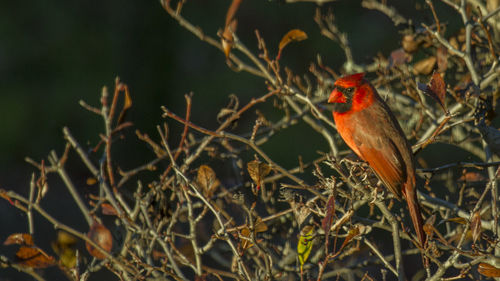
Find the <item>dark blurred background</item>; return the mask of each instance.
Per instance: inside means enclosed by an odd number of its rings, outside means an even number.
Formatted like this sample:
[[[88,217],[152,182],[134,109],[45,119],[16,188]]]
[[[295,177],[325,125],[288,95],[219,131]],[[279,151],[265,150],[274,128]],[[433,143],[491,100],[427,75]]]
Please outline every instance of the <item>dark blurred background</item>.
[[[79,106],[78,101],[83,100],[92,105],[99,106],[100,93],[103,85],[113,89],[115,76],[129,86],[134,105],[127,119],[135,123],[130,135],[137,128],[152,135],[156,134],[156,125],[162,122],[160,106],[164,105],[182,116],[185,110],[184,94],[194,92],[192,121],[210,129],[217,127],[216,114],[227,103],[229,94],[237,94],[241,104],[266,93],[264,81],[249,74],[232,72],[226,65],[223,53],[203,42],[181,27],[164,11],[158,1],[111,0],[107,1],[1,1],[0,10],[0,188],[14,190],[27,196],[31,173],[37,171],[23,160],[27,155],[37,161],[44,159],[53,148],[61,155],[64,147],[61,128],[67,125],[81,143],[90,147],[98,142],[98,133],[103,132],[103,123],[99,117],[86,111]],[[310,3],[283,4],[282,1],[252,0],[243,2],[238,12],[238,35],[248,48],[257,53],[255,30],[259,30],[273,56],[276,52],[281,37],[292,28],[304,29],[309,38],[302,42],[289,45],[282,54],[281,65],[290,67],[297,75],[307,74],[310,62],[315,62],[317,54],[321,54],[324,63],[338,72],[345,58],[339,46],[321,35],[313,19],[317,5]],[[398,47],[401,36],[388,18],[379,12],[363,9],[359,1],[341,0],[322,6],[322,12],[332,11],[341,30],[347,32],[357,63],[369,63],[379,53],[385,56]],[[223,27],[229,0],[188,0],[184,7],[183,15],[210,36],[216,37],[217,31]],[[79,225],[85,233],[85,223],[78,210],[70,211],[75,204],[62,186],[52,185],[47,200],[43,205],[58,219],[71,225]],[[296,130],[289,135],[294,141],[275,144],[281,146],[281,151],[298,151],[289,155],[281,155],[285,168],[288,160],[295,161],[298,154],[317,156],[316,150],[326,151],[328,147],[321,138],[311,139],[309,135]],[[9,233],[28,231],[25,216],[4,200],[0,200],[0,243]],[[388,1],[405,16],[413,18],[415,22],[433,23],[431,12],[419,1]],[[47,249],[50,241],[54,239],[54,230],[40,217],[35,217],[39,243]],[[152,152],[144,157],[147,148],[144,144],[144,150],[130,151],[128,169],[153,158]],[[440,16],[445,17],[452,11],[436,3]],[[15,274],[5,280],[21,280],[28,277],[23,274]],[[256,118],[251,114],[247,114],[241,122]],[[85,181],[83,173],[81,178],[75,178],[76,183]],[[250,131],[252,123],[241,130]],[[0,278],[6,270],[0,269]]]

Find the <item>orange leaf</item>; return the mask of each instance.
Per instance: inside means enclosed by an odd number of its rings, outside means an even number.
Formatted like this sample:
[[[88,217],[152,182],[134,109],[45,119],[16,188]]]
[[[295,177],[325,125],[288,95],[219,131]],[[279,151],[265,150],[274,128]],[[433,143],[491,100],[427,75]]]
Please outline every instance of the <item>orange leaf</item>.
[[[454,217],[456,218],[450,218],[446,220],[448,221],[458,223],[464,225],[466,224],[466,220],[464,218],[458,217]]]
[[[360,231],[358,226],[354,226],[353,228],[349,229],[348,233],[346,237],[339,250],[339,252],[346,246],[347,246],[350,241],[355,237],[360,234]]]
[[[8,236],[6,240],[5,240],[3,244],[6,245],[11,245],[16,244],[28,246],[32,246],[34,245],[32,236],[30,234],[24,233],[16,233]]]
[[[95,185],[97,183],[97,179],[94,177],[90,177],[86,179],[86,184],[90,186]]]
[[[19,263],[24,266],[35,268],[45,268],[54,265],[55,259],[47,254],[42,250],[37,247],[27,246],[21,246],[19,250],[16,253],[16,257]]]
[[[226,57],[227,59],[228,57],[233,44],[233,38],[234,40],[232,33],[236,32],[237,24],[237,20],[234,18],[237,11],[242,1],[243,0],[233,0],[233,1],[226,14],[225,24],[224,29],[221,40],[223,50]]]
[[[129,90],[127,85],[123,84],[124,98],[125,98],[123,107],[121,111],[118,119],[117,124],[122,124],[128,111],[132,106],[132,100],[130,95]]]
[[[475,243],[480,236],[481,234],[481,216],[479,211],[477,211],[473,214],[470,226],[472,234],[473,243]]]
[[[233,20],[238,9],[242,1],[243,0],[233,0],[226,14],[225,26],[228,26],[232,20]]]
[[[110,215],[117,216],[118,214],[118,213],[114,207],[111,204],[107,203],[103,203],[101,206],[102,213],[105,215]]]
[[[485,263],[479,263],[478,268],[478,272],[483,275],[489,277],[500,277],[500,269],[492,265]]]
[[[303,31],[298,29],[293,29],[288,32],[288,33],[284,35],[279,44],[279,50],[277,58],[278,59],[280,58],[283,48],[287,45],[292,42],[297,42],[302,41],[308,38],[307,34]]]
[[[112,236],[110,231],[103,225],[98,223],[94,223],[91,227],[89,233],[88,231],[87,237],[102,248],[109,253],[112,247]],[[86,248],[89,253],[93,256],[98,259],[103,259],[107,256],[100,250],[91,245],[90,243],[86,242]]]

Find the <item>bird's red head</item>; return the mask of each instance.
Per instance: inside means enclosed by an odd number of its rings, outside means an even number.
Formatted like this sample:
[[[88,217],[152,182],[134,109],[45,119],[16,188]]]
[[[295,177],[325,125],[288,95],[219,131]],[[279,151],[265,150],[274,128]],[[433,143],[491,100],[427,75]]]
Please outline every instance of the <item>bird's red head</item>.
[[[369,94],[373,92],[369,84],[364,78],[365,73],[358,73],[338,78],[334,84],[334,89],[330,95],[327,103],[334,103],[334,112],[341,113],[345,113],[352,110],[357,111],[371,104],[373,95]]]

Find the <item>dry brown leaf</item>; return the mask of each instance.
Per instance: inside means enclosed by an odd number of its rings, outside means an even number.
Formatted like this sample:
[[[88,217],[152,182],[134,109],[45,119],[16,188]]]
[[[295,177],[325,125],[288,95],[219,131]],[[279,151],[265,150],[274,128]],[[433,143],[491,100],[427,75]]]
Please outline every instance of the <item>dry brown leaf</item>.
[[[360,230],[358,226],[353,226],[355,227],[350,228],[346,237],[339,250],[339,252],[346,246],[350,243],[353,238],[360,234]]]
[[[424,232],[425,232],[428,237],[432,236],[434,228],[434,224],[436,219],[436,215],[434,214],[428,218],[425,223],[423,227]]]
[[[391,52],[389,59],[389,63],[390,67],[399,66],[404,64],[410,61],[411,59],[411,55],[410,55],[401,48]]]
[[[478,273],[488,277],[500,277],[500,269],[492,265],[485,263],[479,263],[478,268]]]
[[[197,175],[197,182],[199,186],[202,189],[203,193],[206,197],[207,198],[211,198],[218,184],[217,180],[216,175],[212,168],[207,165],[201,165],[198,170]]]
[[[112,236],[110,231],[103,225],[98,223],[94,223],[91,227],[89,233],[88,231],[87,237],[102,248],[109,253],[111,250],[113,241],[112,240]],[[86,248],[89,253],[93,256],[98,259],[102,259],[106,258],[106,255],[98,249],[91,245],[90,243],[86,242]]]
[[[16,233],[8,236],[6,240],[5,240],[3,244],[6,245],[11,245],[15,244],[28,246],[32,246],[34,245],[32,236],[30,234],[26,233]]]
[[[481,234],[482,227],[481,226],[481,216],[479,211],[477,211],[473,214],[470,226],[471,230],[473,243],[475,243],[479,238]]]
[[[458,180],[462,182],[483,182],[487,180],[487,177],[486,177],[482,174],[478,172],[467,172],[461,176]]]
[[[55,264],[55,258],[47,254],[39,248],[34,246],[21,246],[19,250],[16,253],[16,259],[18,263],[24,266],[34,268],[45,268],[51,266]]]
[[[426,94],[436,100],[443,110],[444,112],[448,112],[447,111],[445,104],[446,88],[446,84],[444,80],[441,75],[437,72],[434,72],[429,83],[427,85],[422,83],[418,83],[418,88]]]
[[[330,229],[333,222],[333,218],[335,213],[335,199],[333,195],[330,195],[329,199],[328,199],[326,207],[325,216],[322,221],[322,228],[325,232],[325,236],[328,237],[329,235]]]
[[[404,51],[408,53],[413,53],[417,51],[421,42],[421,40],[416,40],[415,36],[413,35],[407,35],[403,36],[401,44]]]
[[[128,86],[124,84],[121,84],[124,92],[124,98],[125,98],[122,110],[121,111],[118,118],[117,124],[122,124],[124,121],[127,114],[127,113],[132,106],[132,100],[129,91]]]
[[[103,203],[101,206],[102,213],[105,215],[110,215],[117,216],[118,214],[118,213],[114,207],[111,204],[107,203]]]
[[[293,29],[283,36],[279,44],[279,49],[277,57],[279,61],[283,48],[292,42],[297,42],[302,41],[308,38],[307,34],[303,31],[299,29]]]
[[[447,70],[448,64],[448,53],[447,48],[446,48],[442,46],[438,48],[436,52],[437,64],[437,70],[439,73],[443,73]]]
[[[466,219],[460,217],[456,217],[454,218],[450,218],[446,220],[448,221],[458,223],[464,225],[467,223]]]
[[[225,26],[224,31],[223,30],[221,41],[223,50],[227,60],[227,57],[228,59],[231,50],[234,43],[234,39],[232,33],[236,32],[237,24],[237,20],[235,19]]]
[[[222,34],[221,42],[226,59],[228,58],[232,47],[234,42],[234,39],[232,33],[236,32],[237,24],[237,20],[234,18],[239,7],[242,1],[243,0],[233,0],[226,14],[224,30]]]
[[[250,231],[248,227],[243,227],[245,228],[241,229],[240,234],[243,238],[241,244],[242,249],[245,250],[253,246],[253,245],[250,241]],[[267,225],[263,222],[261,217],[258,217],[254,225],[254,236],[258,233],[267,231],[268,229]]]
[[[265,177],[270,173],[271,169],[271,168],[268,164],[261,162],[257,160],[253,160],[247,164],[247,169],[251,178],[257,186],[257,190],[259,190]]]
[[[420,74],[427,75],[431,73],[434,68],[435,65],[437,60],[436,57],[432,56],[425,59],[423,59],[417,62],[413,65],[413,73],[416,75]]]

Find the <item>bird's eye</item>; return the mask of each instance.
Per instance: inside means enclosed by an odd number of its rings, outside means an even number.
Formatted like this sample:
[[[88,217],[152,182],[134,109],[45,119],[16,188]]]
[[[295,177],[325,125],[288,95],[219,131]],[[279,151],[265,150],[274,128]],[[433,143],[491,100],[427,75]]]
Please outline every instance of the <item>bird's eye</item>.
[[[352,94],[354,91],[354,87],[350,87],[345,90],[347,94]]]

